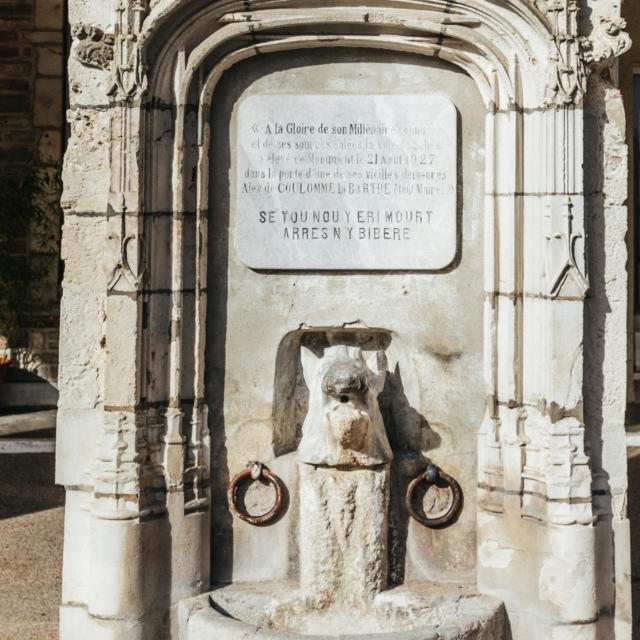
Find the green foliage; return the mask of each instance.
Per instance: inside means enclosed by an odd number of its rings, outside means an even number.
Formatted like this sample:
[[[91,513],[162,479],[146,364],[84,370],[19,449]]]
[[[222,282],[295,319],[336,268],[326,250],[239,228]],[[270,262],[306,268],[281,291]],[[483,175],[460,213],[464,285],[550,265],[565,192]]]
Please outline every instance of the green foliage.
[[[21,179],[0,179],[0,333],[12,347],[21,346],[26,338],[26,330],[43,324],[50,313],[56,309],[59,299],[57,276],[61,214],[59,200],[62,186],[59,169],[45,166],[33,166]]]

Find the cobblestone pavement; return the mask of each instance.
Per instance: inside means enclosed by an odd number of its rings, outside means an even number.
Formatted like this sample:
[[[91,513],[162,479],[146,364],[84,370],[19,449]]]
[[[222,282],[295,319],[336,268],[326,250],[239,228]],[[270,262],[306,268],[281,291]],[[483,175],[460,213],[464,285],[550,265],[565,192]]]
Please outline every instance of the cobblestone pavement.
[[[63,513],[64,488],[54,486],[54,454],[0,455],[0,640],[58,640],[58,607],[60,600],[63,536]]]

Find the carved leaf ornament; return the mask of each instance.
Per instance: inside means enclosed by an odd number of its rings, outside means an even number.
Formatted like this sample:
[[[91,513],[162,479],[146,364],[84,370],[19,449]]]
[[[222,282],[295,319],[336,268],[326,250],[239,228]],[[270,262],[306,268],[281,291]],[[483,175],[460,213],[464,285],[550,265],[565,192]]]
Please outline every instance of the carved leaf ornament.
[[[106,34],[99,28],[84,24],[74,25],[71,30],[72,36],[79,42],[74,50],[76,58],[85,66],[102,69],[111,73],[107,94],[114,100],[130,100],[141,95],[146,88],[146,78],[141,62],[141,55],[138,40],[144,17],[149,11],[145,0],[120,0],[118,8],[119,20],[114,34]]]
[[[75,50],[75,57],[86,66],[106,70],[110,69],[114,59],[114,52],[115,36],[106,34],[98,28],[86,25],[74,25],[71,30],[72,37],[80,41]]]

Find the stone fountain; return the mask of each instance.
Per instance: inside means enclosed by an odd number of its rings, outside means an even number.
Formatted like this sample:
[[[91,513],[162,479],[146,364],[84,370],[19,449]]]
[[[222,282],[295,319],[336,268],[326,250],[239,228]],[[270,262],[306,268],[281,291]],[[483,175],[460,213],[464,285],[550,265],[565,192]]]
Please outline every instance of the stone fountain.
[[[388,589],[388,544],[390,489],[390,467],[393,457],[378,402],[387,375],[385,352],[373,352],[366,361],[360,348],[344,344],[327,347],[320,358],[304,346],[301,351],[302,370],[309,393],[309,409],[302,428],[302,437],[296,453],[299,500],[299,518],[297,536],[299,575],[287,581],[239,582],[223,586],[184,604],[184,615],[188,620],[184,640],[204,640],[208,638],[370,638],[377,637],[420,640],[452,638],[500,640],[504,637],[505,617],[501,602],[478,594],[466,585],[426,582],[410,582]],[[276,515],[274,510],[257,517],[242,511],[236,495],[240,479],[267,480],[276,487],[276,505],[281,508],[282,481],[259,463],[253,463],[250,469],[238,475],[230,487],[229,498],[233,512],[253,524],[265,525]],[[436,469],[432,464],[429,468],[430,478]]]
[[[455,0],[349,2],[159,0],[69,0],[69,134],[64,167],[63,289],[55,481],[67,488],[60,639],[157,640],[391,634],[407,637],[502,637],[502,609],[490,595],[505,603],[510,634],[515,640],[630,638],[631,620],[625,429],[628,318],[625,111],[614,58],[629,46],[618,0]]]

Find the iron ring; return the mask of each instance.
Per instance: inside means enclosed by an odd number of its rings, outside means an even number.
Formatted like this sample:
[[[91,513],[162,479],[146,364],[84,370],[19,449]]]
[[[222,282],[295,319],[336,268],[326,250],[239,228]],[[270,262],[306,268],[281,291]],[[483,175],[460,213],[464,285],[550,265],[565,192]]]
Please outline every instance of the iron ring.
[[[228,485],[227,494],[229,507],[232,513],[239,518],[254,525],[260,525],[268,523],[277,517],[283,505],[284,486],[280,478],[271,472],[266,466],[259,462],[253,462],[245,469],[236,474]],[[275,502],[272,508],[267,512],[261,515],[253,516],[241,509],[237,502],[237,489],[240,484],[248,478],[255,480],[263,478],[271,484],[275,490]]]
[[[412,517],[426,527],[435,528],[442,526],[450,522],[458,513],[462,505],[462,491],[460,486],[456,480],[434,465],[430,464],[425,471],[412,480],[407,487],[405,502],[407,510]],[[430,485],[436,481],[439,476],[450,488],[452,492],[452,501],[450,506],[446,512],[440,516],[431,518],[416,511],[413,505],[414,492],[419,483],[423,481]]]

